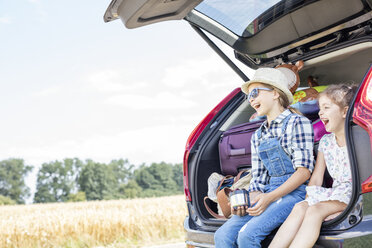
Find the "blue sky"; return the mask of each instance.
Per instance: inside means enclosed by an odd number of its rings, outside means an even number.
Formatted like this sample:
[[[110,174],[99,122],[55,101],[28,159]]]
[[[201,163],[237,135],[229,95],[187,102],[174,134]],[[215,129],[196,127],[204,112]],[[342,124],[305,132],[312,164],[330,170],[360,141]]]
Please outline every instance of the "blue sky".
[[[160,162],[181,163],[187,137],[200,120],[230,91],[241,85],[242,81],[184,21],[170,21],[131,30],[126,29],[120,20],[104,24],[103,15],[110,1],[74,0],[14,0],[10,1],[0,0],[0,34],[1,38],[0,77],[0,110],[1,116],[0,159],[23,158],[27,164],[38,166],[42,163],[69,157],[107,162],[113,159],[126,158],[133,164]]]

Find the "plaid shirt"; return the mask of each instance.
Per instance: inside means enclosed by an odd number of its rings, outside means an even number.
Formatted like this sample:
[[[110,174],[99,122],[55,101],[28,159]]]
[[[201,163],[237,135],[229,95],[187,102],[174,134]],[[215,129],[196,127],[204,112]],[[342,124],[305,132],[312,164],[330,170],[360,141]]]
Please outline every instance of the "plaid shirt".
[[[304,116],[293,114],[289,119],[287,127],[281,140],[281,144],[285,151],[289,156],[293,164],[294,169],[300,167],[304,167],[312,171],[314,167],[313,145],[314,137],[312,125],[310,121]],[[258,136],[256,131],[251,140],[252,164],[252,179],[250,183],[249,191],[260,191],[264,192],[265,185],[269,183],[269,179],[270,177],[267,170],[258,156],[258,147],[259,143]],[[281,130],[284,118],[291,114],[291,111],[287,109],[283,112],[271,123],[270,127],[267,127],[267,120],[258,128],[262,130],[261,139],[265,139],[273,136],[276,137],[282,137]]]

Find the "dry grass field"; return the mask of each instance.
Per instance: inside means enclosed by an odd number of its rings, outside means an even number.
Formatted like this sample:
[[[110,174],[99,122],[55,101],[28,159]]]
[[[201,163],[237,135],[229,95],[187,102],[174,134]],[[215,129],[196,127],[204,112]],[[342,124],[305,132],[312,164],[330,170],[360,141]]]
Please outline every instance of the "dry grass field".
[[[0,206],[0,247],[20,247],[24,248],[45,247],[105,247],[109,248],[136,247],[153,244],[159,244],[167,242],[179,242],[184,240],[183,221],[186,215],[186,206],[183,195],[153,198],[71,203],[37,204],[30,205]]]

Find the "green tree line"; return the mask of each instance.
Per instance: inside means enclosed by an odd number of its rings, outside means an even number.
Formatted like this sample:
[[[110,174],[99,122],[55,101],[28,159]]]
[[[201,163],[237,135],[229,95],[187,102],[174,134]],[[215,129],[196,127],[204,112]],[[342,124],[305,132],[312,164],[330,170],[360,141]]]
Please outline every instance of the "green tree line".
[[[33,199],[34,203],[61,202],[93,200],[102,200],[143,197],[160,196],[179,194],[183,192],[183,181],[182,164],[156,163],[149,165],[144,164],[136,168],[125,159],[113,160],[109,164],[95,162],[92,160],[83,161],[77,158],[67,158],[62,161],[54,161],[42,164],[37,173],[36,186],[36,190]],[[24,159],[11,159],[0,161],[0,205],[5,204],[23,204],[30,196],[30,190],[24,181],[27,176],[35,167],[31,165],[25,165]]]

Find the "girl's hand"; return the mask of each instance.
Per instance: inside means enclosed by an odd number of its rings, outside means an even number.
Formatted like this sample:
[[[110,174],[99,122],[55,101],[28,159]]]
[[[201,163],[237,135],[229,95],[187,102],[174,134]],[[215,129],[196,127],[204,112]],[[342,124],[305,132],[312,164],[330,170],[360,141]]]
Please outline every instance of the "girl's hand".
[[[235,209],[232,207],[231,209],[231,213],[235,215],[242,216],[240,217],[247,215],[248,212],[247,211],[248,207],[246,206],[240,206]]]
[[[241,206],[234,209],[235,208],[231,207],[231,213],[235,215],[242,216],[244,216],[248,214],[248,206]],[[257,196],[263,193],[259,191],[254,191],[249,193],[249,198],[254,201]],[[229,204],[230,206],[230,203]]]
[[[256,205],[252,207],[247,209],[248,214],[252,216],[257,216],[263,213],[270,203],[274,200],[270,194],[271,193],[262,193],[258,195],[257,195],[255,199],[251,202],[251,205],[254,205],[256,202]]]
[[[253,192],[249,192],[249,197],[251,202],[255,201],[255,199],[259,194],[263,194],[262,193],[261,191],[251,191]]]

